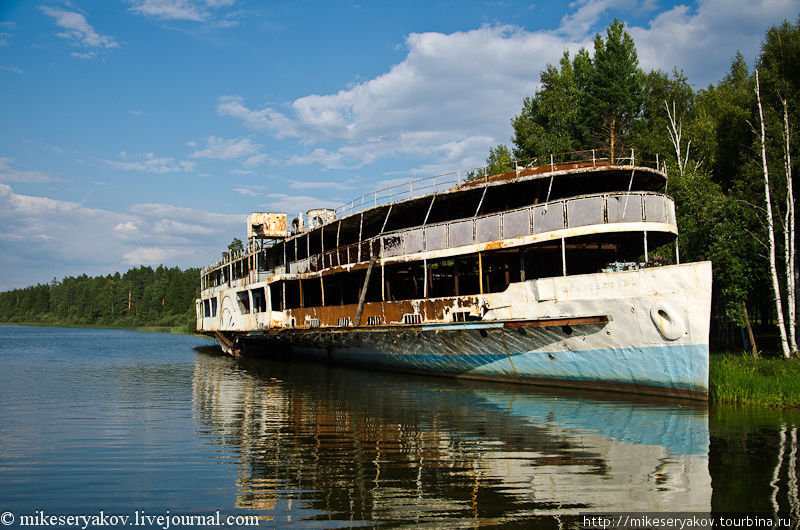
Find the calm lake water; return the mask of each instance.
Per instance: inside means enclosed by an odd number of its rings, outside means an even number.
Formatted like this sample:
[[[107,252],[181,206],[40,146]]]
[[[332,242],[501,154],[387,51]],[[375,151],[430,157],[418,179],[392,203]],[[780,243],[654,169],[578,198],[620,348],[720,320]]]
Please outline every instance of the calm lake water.
[[[535,392],[528,388],[260,360],[229,359],[213,352],[210,340],[196,337],[117,330],[75,329],[0,326],[0,511],[21,514],[93,514],[203,514],[210,513],[259,515],[261,527],[336,527],[361,525],[451,527],[497,525],[542,528],[574,527],[585,512],[751,512],[765,514],[799,512],[797,454],[800,416],[797,412],[698,405],[615,395]]]

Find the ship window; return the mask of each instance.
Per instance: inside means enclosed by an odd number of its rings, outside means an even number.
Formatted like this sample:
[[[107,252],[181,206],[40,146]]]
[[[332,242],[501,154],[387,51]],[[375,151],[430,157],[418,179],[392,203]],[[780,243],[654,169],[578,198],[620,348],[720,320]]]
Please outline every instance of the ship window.
[[[303,307],[317,307],[322,305],[322,291],[320,282],[318,278],[314,278],[307,280],[303,280],[302,285]]]
[[[459,296],[470,295],[479,293],[478,264],[478,257],[475,255],[463,258],[456,258],[454,261],[454,295]]]
[[[212,297],[211,302],[211,316],[216,318],[217,314],[217,299]]]
[[[272,310],[283,310],[282,303],[282,282],[276,282],[269,285],[269,289],[271,300],[271,306]]]
[[[306,235],[296,239],[297,251],[297,260],[308,258],[308,235]]]
[[[506,252],[493,255],[484,255],[482,259],[483,276],[483,287],[484,293],[499,292],[506,290],[510,283],[520,282],[520,271],[519,254],[516,252],[510,253]]]
[[[284,285],[285,285],[286,294],[285,297],[286,303],[285,308],[287,309],[300,307],[300,288],[298,279],[291,281],[286,281]]]
[[[237,295],[237,300],[239,307],[241,313],[245,314],[250,312],[250,304],[248,291],[241,291],[236,293]]]
[[[413,262],[387,266],[384,271],[385,289],[386,301],[418,299],[423,297],[424,281],[424,272],[422,262]]]
[[[209,317],[211,316],[210,307],[210,300],[203,300],[203,316],[205,317]]]
[[[253,309],[254,312],[265,312],[267,309],[265,291],[263,287],[261,288],[252,289]]]
[[[428,281],[429,297],[433,298],[440,297],[454,296],[456,279],[454,263],[454,259],[444,259],[446,260],[428,261]]]

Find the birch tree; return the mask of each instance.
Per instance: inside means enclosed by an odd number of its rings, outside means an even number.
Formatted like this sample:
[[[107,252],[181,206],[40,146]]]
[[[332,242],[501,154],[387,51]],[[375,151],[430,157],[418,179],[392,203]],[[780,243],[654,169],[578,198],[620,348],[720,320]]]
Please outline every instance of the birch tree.
[[[787,284],[787,297],[789,344],[792,352],[796,352],[798,348],[796,338],[796,301],[795,278],[795,221],[790,143],[790,135],[787,99],[781,98],[783,110],[783,117],[784,161],[787,191],[786,204],[786,211],[783,224],[784,232],[784,248]]]
[[[685,153],[682,152],[682,141],[683,125],[682,118],[677,117],[675,105],[675,101],[672,102],[672,110],[670,111],[669,105],[665,99],[664,103],[667,113],[669,121],[668,131],[669,137],[675,151],[679,174],[682,178],[689,159],[689,154],[691,143],[691,139],[687,143]]]
[[[767,162],[765,124],[760,92],[759,73],[757,68],[755,74],[755,88],[760,120],[760,132],[759,139],[760,143],[766,208],[769,251],[769,260],[771,280],[773,289],[780,337],[781,352],[785,358],[790,358],[791,354],[788,341],[784,319],[783,306],[776,261],[776,249],[768,167]]]

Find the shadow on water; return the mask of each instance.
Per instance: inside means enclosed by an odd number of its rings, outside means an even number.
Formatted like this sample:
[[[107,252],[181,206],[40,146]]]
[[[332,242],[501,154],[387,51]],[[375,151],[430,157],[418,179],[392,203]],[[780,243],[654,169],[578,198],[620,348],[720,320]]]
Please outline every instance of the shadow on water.
[[[708,463],[709,443],[707,407],[651,399],[633,401],[627,396],[532,391],[528,388],[267,360],[229,359],[204,348],[195,358],[193,384],[194,405],[201,432],[216,434],[217,443],[238,447],[237,507],[264,510],[287,500],[319,512],[311,517],[319,523],[352,522],[461,526],[479,524],[532,525],[545,528],[577,523],[582,512],[615,511],[711,511],[712,495]]]

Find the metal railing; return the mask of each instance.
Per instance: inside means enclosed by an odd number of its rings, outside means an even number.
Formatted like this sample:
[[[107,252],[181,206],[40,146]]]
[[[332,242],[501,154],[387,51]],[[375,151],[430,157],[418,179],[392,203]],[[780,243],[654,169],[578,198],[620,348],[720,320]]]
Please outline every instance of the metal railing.
[[[580,196],[503,212],[489,214],[478,217],[438,223],[386,233],[363,241],[334,249],[289,263],[288,271],[293,274],[315,272],[334,267],[367,262],[373,257],[381,259],[430,251],[440,251],[493,241],[512,239],[529,235],[537,235],[564,229],[606,224],[637,222],[661,223],[676,226],[674,200],[663,194],[651,192],[615,192]],[[284,264],[272,270],[277,275],[287,270]]]
[[[449,190],[467,182],[490,182],[493,176],[515,172],[520,176],[552,172],[572,168],[563,166],[592,167],[612,165],[648,167],[658,170],[660,162],[658,154],[652,155],[642,151],[628,150],[618,151],[612,154],[610,150],[600,149],[547,154],[542,156],[523,159],[516,159],[506,164],[500,164],[493,166],[482,166],[409,181],[381,189],[361,196],[334,209],[336,218],[342,217],[384,204]]]
[[[647,167],[659,170],[661,162],[658,155],[632,149],[616,151],[613,155],[609,149],[593,149],[560,153],[553,153],[537,157],[514,160],[508,163],[491,166],[482,166],[466,170],[462,170],[414,180],[381,189],[361,196],[335,209],[335,217],[339,218],[359,212],[369,208],[398,201],[450,190],[461,185],[487,183],[501,176],[512,176],[546,175],[553,172],[586,167],[593,167],[613,165]],[[227,266],[252,252],[244,250],[230,253],[215,264],[200,269],[203,275],[213,270]],[[353,247],[360,245],[356,242]]]

